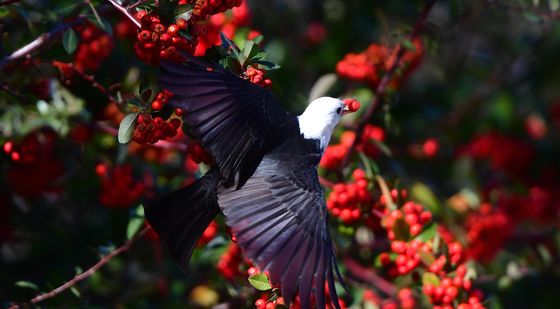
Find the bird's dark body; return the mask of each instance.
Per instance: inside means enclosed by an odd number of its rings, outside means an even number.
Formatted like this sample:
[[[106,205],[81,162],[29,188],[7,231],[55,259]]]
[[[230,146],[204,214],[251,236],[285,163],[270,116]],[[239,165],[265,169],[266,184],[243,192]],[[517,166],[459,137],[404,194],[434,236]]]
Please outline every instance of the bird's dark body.
[[[186,267],[196,243],[212,219],[221,211],[243,251],[262,270],[269,270],[272,283],[281,283],[282,294],[289,305],[298,289],[302,308],[309,308],[312,294],[316,296],[317,308],[324,308],[325,300],[324,281],[328,282],[332,303],[339,308],[333,274],[336,269],[332,244],[327,225],[327,213],[322,190],[318,182],[317,169],[322,153],[317,140],[305,139],[300,131],[297,117],[285,112],[272,98],[270,92],[246,81],[216,66],[211,66],[194,58],[182,65],[163,64],[159,82],[174,93],[173,103],[186,111],[185,120],[202,144],[213,156],[216,163],[208,173],[193,184],[161,198],[145,203],[146,219],[167,244],[173,257]]]

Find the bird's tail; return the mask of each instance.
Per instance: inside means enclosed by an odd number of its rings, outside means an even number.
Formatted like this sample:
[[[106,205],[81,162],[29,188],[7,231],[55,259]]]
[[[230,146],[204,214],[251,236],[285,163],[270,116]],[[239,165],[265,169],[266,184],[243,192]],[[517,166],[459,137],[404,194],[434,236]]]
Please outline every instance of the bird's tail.
[[[217,187],[220,180],[218,173],[211,171],[191,185],[185,187],[162,197],[144,203],[145,215],[148,222],[161,238],[167,245],[172,256],[179,262],[183,269],[186,269],[193,251],[196,246],[197,242],[207,227],[219,212],[217,200]]]

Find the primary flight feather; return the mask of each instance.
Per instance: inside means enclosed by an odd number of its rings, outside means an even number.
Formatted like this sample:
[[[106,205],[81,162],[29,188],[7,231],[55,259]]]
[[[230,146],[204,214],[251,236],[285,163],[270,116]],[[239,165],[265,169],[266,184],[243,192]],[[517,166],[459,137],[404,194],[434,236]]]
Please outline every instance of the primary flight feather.
[[[217,65],[212,65],[190,56],[184,63],[161,63],[160,86],[174,93],[171,103],[185,111],[185,122],[192,128],[192,132],[206,150],[213,156],[215,163],[208,173],[191,185],[145,204],[146,219],[167,244],[173,257],[186,267],[196,243],[207,226],[220,211],[225,215],[226,221],[243,252],[263,271],[268,271],[272,283],[281,285],[282,294],[288,306],[298,291],[302,308],[309,308],[314,293],[318,309],[326,307],[325,282],[327,282],[332,303],[336,308],[340,308],[334,284],[334,274],[338,272],[332,243],[327,224],[328,215],[323,192],[318,182],[317,166],[334,130],[342,115],[349,109],[340,99],[325,97],[312,101],[302,115],[296,116],[287,112],[276,102],[270,91],[247,81]]]

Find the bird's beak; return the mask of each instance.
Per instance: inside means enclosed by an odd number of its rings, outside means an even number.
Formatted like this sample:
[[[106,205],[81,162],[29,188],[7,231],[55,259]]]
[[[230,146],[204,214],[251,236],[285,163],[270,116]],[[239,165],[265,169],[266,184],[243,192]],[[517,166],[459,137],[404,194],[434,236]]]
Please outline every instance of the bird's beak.
[[[346,104],[345,103],[343,110],[342,115],[349,114],[347,113],[352,113],[352,112]]]

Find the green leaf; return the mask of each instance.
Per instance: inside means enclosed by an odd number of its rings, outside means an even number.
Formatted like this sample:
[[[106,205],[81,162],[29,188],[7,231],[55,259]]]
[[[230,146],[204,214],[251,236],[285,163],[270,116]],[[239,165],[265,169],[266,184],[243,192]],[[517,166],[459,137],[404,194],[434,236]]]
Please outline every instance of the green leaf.
[[[113,31],[112,26],[106,19],[102,18],[91,17],[93,18],[88,18],[89,20],[108,34],[112,36],[113,35]]]
[[[436,274],[429,272],[425,272],[422,276],[422,281],[423,285],[431,284],[437,287],[438,286],[440,285],[440,281],[438,276]]]
[[[420,256],[420,260],[427,266],[431,265],[436,259],[433,254],[430,253],[423,250],[419,250],[418,253]]]
[[[558,0],[549,0],[548,3],[549,1],[549,6],[550,10],[554,12],[555,12],[556,10],[557,12],[560,7],[560,1]]]
[[[434,214],[439,214],[441,210],[440,202],[430,188],[426,185],[422,183],[416,182],[411,188],[411,195],[412,199],[418,202],[423,206]]]
[[[68,54],[71,54],[76,50],[78,42],[78,38],[74,30],[70,28],[64,32],[62,40],[63,46],[65,50]]]
[[[281,68],[281,66],[277,64],[268,61],[260,60],[256,60],[253,62],[261,65],[265,67],[263,68],[268,71],[279,69]]]
[[[534,13],[527,11],[526,10],[523,14],[523,15],[527,20],[531,22],[540,23],[542,20],[542,18],[538,15]]]
[[[260,273],[249,277],[248,280],[251,285],[258,290],[262,291],[266,291],[271,289],[272,288],[267,277],[264,273]]]
[[[265,38],[261,35],[259,35],[252,40],[257,44],[261,44],[264,39]]]
[[[151,86],[150,80],[146,75],[146,77],[142,79],[140,84],[139,87],[139,93],[142,99],[142,102],[146,104],[151,101],[152,97],[154,94],[154,92],[150,86]]]
[[[389,147],[384,143],[375,139],[371,138],[369,140],[374,144],[375,144],[378,149],[383,153],[389,157],[392,157],[392,153]]]
[[[39,290],[36,284],[33,283],[28,281],[18,281],[14,283],[14,285],[19,287],[32,289],[37,291]]]
[[[126,115],[121,122],[119,126],[118,135],[118,141],[123,144],[127,143],[131,140],[134,129],[135,129],[138,116],[138,113],[132,113],[127,115]]]
[[[409,40],[404,40],[402,43],[403,48],[404,48],[410,51],[416,51],[416,46]]]
[[[134,212],[131,217],[127,226],[127,239],[131,239],[140,230],[144,223],[144,209],[142,205],[138,205],[140,206],[137,206]]]
[[[186,20],[187,21],[191,19],[193,14],[193,10],[190,8],[189,8],[181,13],[177,12],[179,13],[176,17],[176,19],[182,18]]]
[[[335,85],[338,80],[337,75],[333,73],[329,73],[324,75],[319,78],[311,88],[308,100],[311,102],[313,100],[326,95],[329,91]]]
[[[70,289],[70,291],[74,294],[76,298],[80,298],[81,296],[81,294],[75,286],[72,286]]]
[[[242,67],[247,59],[244,54],[242,54],[236,44],[229,39],[223,32],[220,32],[221,42],[222,40],[222,46],[227,50],[231,50],[233,54],[240,64]]]
[[[266,57],[266,53],[262,50],[260,46],[253,41],[251,40],[247,40],[244,45],[243,52],[244,56],[248,59],[255,60],[261,60],[265,58]]]
[[[250,56],[252,52],[254,46],[256,46],[255,42],[251,40],[246,40],[243,49],[243,54],[244,54],[246,58],[250,58]]]
[[[427,241],[432,239],[435,235],[437,230],[437,224],[433,223],[424,230],[424,231],[414,238],[416,240],[422,241],[423,242],[427,242]]]
[[[551,253],[550,252],[547,248],[547,247],[541,244],[540,243],[537,247],[537,251],[538,251],[541,258],[544,263],[544,265],[551,265],[552,261],[553,263],[553,258]]]

